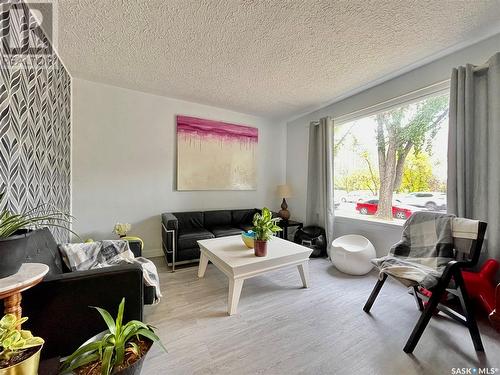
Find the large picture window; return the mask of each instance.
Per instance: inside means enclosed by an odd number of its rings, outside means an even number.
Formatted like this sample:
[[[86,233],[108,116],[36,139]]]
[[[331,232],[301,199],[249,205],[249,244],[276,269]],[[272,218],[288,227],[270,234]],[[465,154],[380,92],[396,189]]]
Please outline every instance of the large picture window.
[[[448,94],[440,93],[415,102],[406,103],[365,117],[336,125],[334,134],[335,207],[337,216],[360,218],[370,220],[397,221],[402,222],[418,210],[446,210],[446,184],[448,117]]]

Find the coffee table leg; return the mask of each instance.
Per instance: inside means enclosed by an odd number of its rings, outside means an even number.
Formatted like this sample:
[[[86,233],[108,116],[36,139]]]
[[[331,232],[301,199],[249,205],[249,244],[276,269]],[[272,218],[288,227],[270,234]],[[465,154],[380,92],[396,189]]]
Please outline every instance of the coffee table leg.
[[[19,319],[21,318],[22,314],[21,302],[22,298],[21,293],[16,293],[14,294],[9,296],[4,299],[4,314],[13,314]],[[18,329],[21,327],[17,327]]]
[[[205,277],[204,276],[208,263],[208,257],[203,253],[205,252],[201,252],[199,264],[198,275],[199,278]]]
[[[238,304],[243,284],[244,279],[229,279],[228,305],[228,314],[231,315],[235,314],[237,311]]]
[[[309,286],[309,261],[305,261],[297,266],[302,280],[303,286],[304,288],[308,288]]]

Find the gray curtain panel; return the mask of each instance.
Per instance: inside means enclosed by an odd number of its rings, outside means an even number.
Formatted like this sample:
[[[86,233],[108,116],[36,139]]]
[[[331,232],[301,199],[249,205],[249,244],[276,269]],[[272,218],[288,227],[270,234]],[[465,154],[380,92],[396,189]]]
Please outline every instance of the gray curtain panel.
[[[487,251],[487,256],[500,260],[500,52],[489,59],[487,66],[479,68],[469,65],[458,67],[452,71],[450,95],[448,157],[448,188],[447,198],[448,212],[462,217],[486,221],[488,225],[486,245]]]
[[[317,225],[325,228],[328,244],[328,254],[333,238],[334,207],[333,188],[334,190],[333,150],[333,120],[328,117],[322,118],[319,122],[311,122],[309,130],[308,173],[306,213],[307,225]]]

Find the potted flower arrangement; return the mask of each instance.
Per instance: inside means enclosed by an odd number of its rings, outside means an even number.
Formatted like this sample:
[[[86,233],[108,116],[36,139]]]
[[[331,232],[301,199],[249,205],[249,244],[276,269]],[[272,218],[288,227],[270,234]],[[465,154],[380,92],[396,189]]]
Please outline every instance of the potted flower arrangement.
[[[121,238],[126,237],[128,232],[131,230],[131,224],[127,223],[116,223],[113,229],[113,233],[118,235]]]
[[[159,338],[154,332],[152,327],[140,321],[132,320],[124,324],[123,319],[125,301],[123,298],[118,309],[118,313],[115,321],[106,309],[95,307],[102,317],[108,327],[107,331],[96,336],[85,343],[72,354],[63,360],[60,374],[95,375],[136,375],[140,374],[145,357],[154,342],[158,342],[161,346],[165,350]]]
[[[267,241],[271,239],[274,234],[282,230],[276,223],[281,220],[279,217],[273,219],[271,211],[265,207],[262,209],[262,213],[256,213],[253,218],[253,227],[252,229],[255,234],[254,245],[254,250],[255,256],[262,257],[267,255]]]
[[[35,229],[45,226],[66,228],[63,224],[69,224],[71,216],[44,204],[19,214],[14,214],[6,208],[0,211],[0,260],[0,278],[7,277],[14,274],[18,271],[26,257],[26,248],[29,236]],[[5,194],[0,192],[0,208]]]
[[[19,319],[14,314],[6,314],[0,321],[0,375],[11,375],[15,374],[24,375],[36,375],[38,372],[38,368],[40,357],[40,352],[44,341],[42,338],[33,336],[30,331],[18,329],[27,319],[26,317]]]

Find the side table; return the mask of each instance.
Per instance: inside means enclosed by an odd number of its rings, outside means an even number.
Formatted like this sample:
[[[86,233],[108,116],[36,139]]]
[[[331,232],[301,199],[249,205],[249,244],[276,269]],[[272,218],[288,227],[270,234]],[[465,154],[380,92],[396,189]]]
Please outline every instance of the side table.
[[[42,281],[43,278],[50,269],[47,265],[39,263],[24,263],[16,274],[0,279],[0,299],[4,300],[4,313],[6,314],[10,313],[15,315],[19,319],[22,315],[21,301],[22,299],[21,293]]]
[[[292,220],[282,220],[278,222],[278,226],[282,227],[282,232],[278,232],[279,237],[288,240],[288,228],[293,227],[297,227],[297,229],[301,229],[303,227],[303,223],[301,222],[296,221]]]

